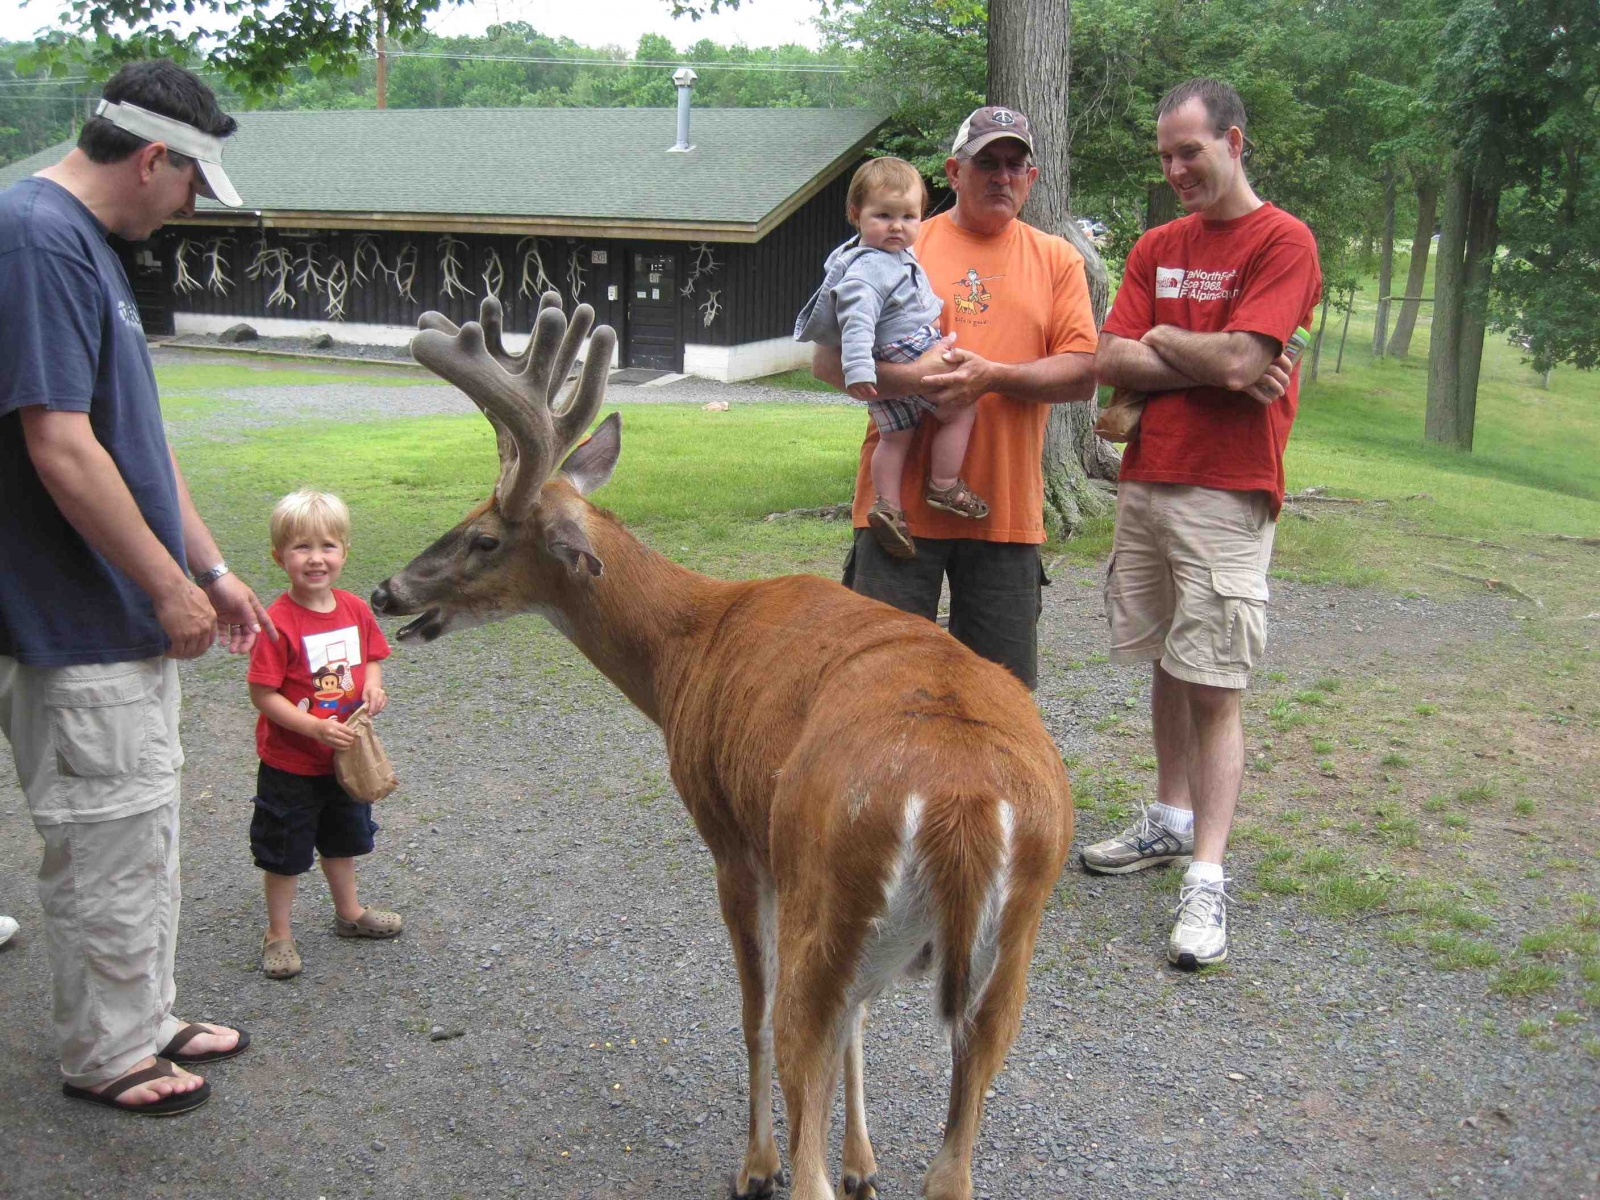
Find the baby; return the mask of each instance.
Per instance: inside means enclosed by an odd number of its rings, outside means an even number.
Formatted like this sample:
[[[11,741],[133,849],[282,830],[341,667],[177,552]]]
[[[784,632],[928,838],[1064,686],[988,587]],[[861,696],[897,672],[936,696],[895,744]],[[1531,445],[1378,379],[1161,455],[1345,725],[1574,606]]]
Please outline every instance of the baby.
[[[890,400],[878,398],[875,362],[912,363],[941,340],[938,323],[942,308],[912,250],[921,224],[925,195],[920,173],[903,159],[884,157],[870,160],[855,172],[847,195],[847,216],[859,235],[833,251],[826,261],[824,283],[797,318],[796,339],[840,346],[847,391],[853,398],[866,401],[879,436],[870,462],[875,499],[866,519],[880,545],[894,558],[913,559],[917,552],[902,511],[901,478],[913,435],[924,414],[932,414],[941,424],[932,439],[927,505],[964,517],[982,520],[989,508],[959,477],[977,408],[969,404],[943,416],[934,402],[918,394]]]

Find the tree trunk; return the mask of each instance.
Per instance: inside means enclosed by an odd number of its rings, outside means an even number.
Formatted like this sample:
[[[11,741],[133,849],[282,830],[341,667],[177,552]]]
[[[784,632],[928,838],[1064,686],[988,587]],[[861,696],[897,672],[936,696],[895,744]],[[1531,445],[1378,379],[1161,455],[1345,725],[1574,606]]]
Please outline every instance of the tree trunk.
[[[1416,232],[1412,240],[1411,257],[1405,292],[1406,297],[1419,297],[1425,284],[1425,278],[1432,241],[1433,228],[1437,211],[1438,187],[1432,180],[1418,182],[1416,187],[1417,209]],[[1408,299],[1402,303],[1388,347],[1388,356],[1402,358],[1409,356],[1409,348],[1420,306],[1420,300]]]
[[[1148,188],[1144,227],[1146,231],[1177,219],[1177,197],[1171,186],[1164,181]]]
[[[1457,411],[1457,444],[1468,451],[1472,449],[1475,425],[1475,408],[1487,319],[1487,314],[1498,230],[1497,215],[1500,190],[1498,183],[1477,182],[1469,202],[1467,240],[1462,280],[1461,329],[1459,351]]]
[[[1036,228],[1065,237],[1083,257],[1096,328],[1103,322],[1109,299],[1109,278],[1098,252],[1070,214],[1070,131],[1067,84],[1070,72],[1071,0],[990,0],[988,20],[988,103],[1012,106],[1027,114],[1032,126],[1039,175],[1023,217]],[[1112,505],[1105,491],[1090,480],[1116,478],[1121,454],[1093,434],[1097,405],[1093,402],[1052,405],[1042,458],[1047,524],[1064,536],[1075,536],[1089,518],[1109,514]]]
[[[1385,217],[1380,252],[1378,283],[1378,303],[1375,318],[1372,352],[1375,359],[1382,359],[1385,349],[1392,277],[1394,239],[1396,218],[1396,189],[1394,169],[1392,165],[1385,170],[1384,183]]]
[[[1435,273],[1434,317],[1429,352],[1429,373],[1425,421],[1425,441],[1450,445],[1462,446],[1458,420],[1459,374],[1464,290],[1463,281],[1472,185],[1471,171],[1458,151],[1453,157],[1445,183],[1441,230]]]

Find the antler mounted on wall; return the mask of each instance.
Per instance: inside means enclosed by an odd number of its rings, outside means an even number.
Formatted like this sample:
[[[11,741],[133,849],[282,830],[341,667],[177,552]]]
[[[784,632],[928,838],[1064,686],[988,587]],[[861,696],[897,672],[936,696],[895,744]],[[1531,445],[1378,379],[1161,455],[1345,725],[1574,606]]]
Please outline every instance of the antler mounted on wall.
[[[497,251],[491,247],[488,251],[488,257],[482,274],[482,278],[485,284],[485,295],[498,298],[499,293],[504,284],[504,269]]]
[[[394,269],[384,268],[385,272],[392,280],[396,288],[399,298],[415,303],[415,299],[412,292],[419,259],[419,251],[414,243],[406,242],[397,253]]]
[[[340,321],[344,320],[344,311],[350,280],[348,271],[343,260],[335,258],[324,279],[326,294],[325,315],[333,320]]]
[[[441,289],[448,298],[455,299],[458,294],[468,296],[473,294],[460,278],[461,262],[460,255],[466,246],[462,241],[447,234],[439,240],[438,246],[440,253]]]
[[[176,265],[176,274],[175,285],[176,289],[186,294],[199,290],[203,286],[189,271],[186,257],[195,244],[188,238],[183,238],[176,245],[174,254]]]
[[[275,285],[265,300],[265,307],[270,308],[282,304],[292,309],[296,306],[296,301],[288,290],[288,281],[292,266],[292,257],[286,248],[269,246],[264,234],[258,243],[255,255],[246,270],[247,279],[256,280],[264,274],[274,277]]]
[[[584,246],[581,244],[572,250],[569,256],[567,277],[571,296],[576,303],[579,299],[584,285],[585,272],[582,261]]]
[[[485,297],[480,304],[480,320],[458,328],[440,313],[428,312],[418,319],[422,331],[411,342],[412,357],[471,397],[496,428],[502,471],[497,489],[501,511],[512,517],[526,511],[556,464],[586,432],[602,402],[615,344],[615,332],[605,325],[595,330],[580,377],[561,400],[558,396],[594,320],[593,308],[579,304],[569,324],[557,293],[544,294],[527,347],[518,356],[507,353],[502,340],[503,308],[494,296]]]
[[[225,248],[233,245],[233,239],[219,236],[207,244],[202,256],[207,268],[208,275],[206,287],[216,295],[224,294],[234,285],[226,273],[229,264],[224,254]]]
[[[697,280],[703,277],[708,278],[719,269],[720,264],[716,261],[712,247],[706,243],[693,243],[687,248],[695,255],[690,265],[685,284],[679,291],[684,298],[692,298],[695,292]],[[706,321],[709,326],[710,319]]]
[[[321,243],[307,242],[303,248],[301,256],[295,259],[295,264],[298,269],[296,284],[299,291],[315,294],[323,289],[325,282],[316,256],[318,251],[326,248]]]
[[[519,295],[529,297],[557,290],[557,285],[548,275],[538,247],[539,239],[531,236],[522,238],[517,244],[517,250],[522,256]]]
[[[370,234],[357,234],[354,240],[351,263],[352,282],[358,286],[364,285],[372,278],[379,274],[387,274],[388,270],[382,259],[377,238]],[[366,268],[368,263],[372,264],[370,273]]]
[[[719,300],[720,290],[709,290],[705,300],[700,306],[704,326],[709,328],[720,313],[721,307]]]

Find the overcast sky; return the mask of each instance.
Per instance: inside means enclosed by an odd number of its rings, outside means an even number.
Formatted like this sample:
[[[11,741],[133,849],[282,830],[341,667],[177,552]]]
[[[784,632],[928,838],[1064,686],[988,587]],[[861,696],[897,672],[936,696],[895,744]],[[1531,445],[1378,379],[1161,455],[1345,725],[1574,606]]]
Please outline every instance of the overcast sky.
[[[778,45],[791,42],[816,47],[821,39],[810,23],[820,12],[815,0],[745,0],[737,12],[728,12],[696,22],[672,18],[667,0],[482,0],[459,8],[448,7],[435,15],[429,27],[442,35],[456,36],[479,33],[489,24],[523,20],[542,33],[553,36],[566,35],[585,45],[619,44],[631,50],[642,33],[659,32],[681,48],[705,36],[723,44]],[[53,24],[67,0],[29,0],[19,8],[9,0],[0,0],[0,39],[17,40],[31,39],[40,27]]]

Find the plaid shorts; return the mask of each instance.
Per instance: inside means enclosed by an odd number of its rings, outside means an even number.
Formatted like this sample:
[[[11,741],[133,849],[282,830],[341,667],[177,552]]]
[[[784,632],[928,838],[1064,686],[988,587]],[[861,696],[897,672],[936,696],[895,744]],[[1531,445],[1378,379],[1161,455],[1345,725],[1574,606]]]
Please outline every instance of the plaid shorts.
[[[923,396],[913,395],[894,399],[869,401],[869,411],[880,434],[916,428],[924,413],[932,413],[937,406]],[[942,336],[937,328],[931,325],[925,325],[906,337],[874,347],[872,353],[874,358],[886,362],[903,364],[914,362],[939,341]]]

